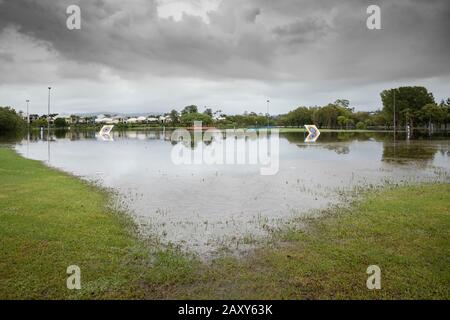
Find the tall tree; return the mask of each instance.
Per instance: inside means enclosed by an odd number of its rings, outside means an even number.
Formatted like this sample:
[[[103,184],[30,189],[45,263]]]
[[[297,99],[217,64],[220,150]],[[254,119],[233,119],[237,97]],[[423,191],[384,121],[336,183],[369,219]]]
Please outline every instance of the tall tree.
[[[324,127],[331,128],[336,127],[337,123],[337,117],[341,115],[342,115],[342,110],[337,106],[333,104],[329,104],[323,107],[319,108],[318,108],[314,111],[313,118],[314,123]]]
[[[209,116],[212,117],[213,117],[213,112],[211,108],[206,108],[204,112],[203,112],[204,114]]]
[[[181,112],[182,116],[183,115],[191,113],[198,113],[198,107],[195,105],[188,105],[190,106],[186,106]]]
[[[427,123],[428,128],[431,129],[431,125],[434,124],[441,124],[446,122],[446,109],[434,103],[430,103],[422,107],[419,113],[418,114],[423,123]]]
[[[334,103],[336,106],[341,107],[346,109],[350,109],[349,105],[350,103],[350,101],[346,99],[337,99]]]
[[[408,115],[408,120],[412,128],[418,119],[418,114],[423,106],[430,104],[435,102],[432,93],[428,91],[425,87],[417,86],[409,86],[407,87],[401,87],[383,91],[380,95],[383,103],[383,112],[390,123],[393,123],[394,117],[394,94],[395,96],[395,125],[398,126],[405,123],[407,117],[401,117],[400,114],[405,114],[405,110],[409,108]]]
[[[179,123],[179,115],[177,110],[173,109],[169,114],[169,116],[173,125],[175,125]]]
[[[290,111],[285,117],[285,121],[288,125],[293,126],[303,126],[303,125],[312,123],[312,113],[314,112],[306,107],[299,107],[294,110]]]

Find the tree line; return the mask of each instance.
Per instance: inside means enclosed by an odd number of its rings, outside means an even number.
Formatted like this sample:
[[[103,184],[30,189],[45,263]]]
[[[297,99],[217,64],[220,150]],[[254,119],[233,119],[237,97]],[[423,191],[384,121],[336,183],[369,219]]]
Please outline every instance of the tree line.
[[[443,100],[438,104],[436,103],[432,93],[428,91],[425,87],[413,86],[415,87],[401,87],[382,91],[380,95],[383,106],[381,110],[370,112],[355,111],[354,108],[349,107],[349,101],[341,99],[321,107],[316,106],[312,107],[299,107],[283,115],[278,116],[276,123],[281,126],[302,126],[306,124],[316,124],[319,128],[362,129],[373,127],[392,129],[395,124],[396,129],[408,127],[413,128],[422,127],[439,129],[447,126],[450,122],[450,98]]]
[[[211,108],[207,108],[201,113],[196,105],[185,106],[180,112],[174,109],[166,114],[170,117],[171,126],[192,126],[195,121],[202,121],[203,125],[215,125],[219,127],[254,127],[275,126],[302,127],[306,124],[316,124],[319,128],[342,129],[370,129],[375,128],[392,129],[395,125],[397,129],[409,127],[414,128],[420,127],[432,129],[446,128],[450,122],[450,97],[437,104],[432,94],[425,87],[413,86],[389,89],[381,92],[382,109],[372,112],[356,111],[350,105],[350,101],[343,99],[339,99],[324,106],[315,106],[311,107],[301,106],[285,114],[274,116],[252,112],[245,112],[241,115],[227,115],[218,110],[214,112]],[[23,118],[23,113],[18,114],[15,110],[9,107],[0,107],[0,133],[19,131],[25,127],[25,122]],[[41,116],[32,124],[42,126],[47,126],[46,116]],[[55,120],[55,127],[60,125],[57,121],[65,120]]]
[[[262,127],[267,126],[302,127],[306,124],[316,124],[319,128],[340,129],[363,129],[372,128],[393,129],[394,125],[398,129],[409,127],[414,128],[432,128],[437,129],[447,127],[450,122],[450,97],[437,104],[432,94],[425,87],[415,86],[388,89],[380,93],[382,106],[380,110],[370,112],[358,111],[351,107],[349,101],[345,99],[339,99],[324,106],[314,106],[310,107],[302,106],[296,108],[288,113],[275,116],[252,112],[245,112],[240,115],[225,115],[219,110],[213,113],[210,107],[200,114],[196,105],[186,106],[180,113],[173,109],[170,114],[173,124],[178,125],[192,125],[193,121],[201,121],[207,125],[214,124],[226,127]]]

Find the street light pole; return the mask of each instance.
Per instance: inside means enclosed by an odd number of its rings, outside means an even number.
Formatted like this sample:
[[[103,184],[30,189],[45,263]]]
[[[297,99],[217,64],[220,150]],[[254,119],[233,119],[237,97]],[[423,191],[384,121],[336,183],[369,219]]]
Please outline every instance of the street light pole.
[[[394,134],[395,136],[396,128],[396,107],[395,94],[395,90],[394,88],[393,97],[393,103],[394,115],[393,119],[394,117]]]
[[[269,115],[269,106],[270,100],[267,100],[267,128],[269,128],[269,118],[270,120]]]
[[[47,117],[48,125],[48,134],[49,136],[50,128],[50,95],[51,87],[48,87],[48,113]]]
[[[26,101],[27,105],[27,123],[29,126],[30,122],[29,109],[29,101],[31,101],[27,99]]]

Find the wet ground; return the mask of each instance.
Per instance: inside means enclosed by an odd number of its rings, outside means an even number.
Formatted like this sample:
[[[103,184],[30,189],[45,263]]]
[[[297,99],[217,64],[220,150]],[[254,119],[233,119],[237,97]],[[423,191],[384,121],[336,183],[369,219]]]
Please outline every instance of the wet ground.
[[[248,158],[253,146],[268,142],[264,137],[248,138],[234,149],[236,157],[245,152],[247,161],[243,164],[174,164],[172,156],[174,147],[177,143],[170,140],[172,131],[113,131],[112,136],[106,139],[93,132],[55,131],[48,140],[45,133],[36,132],[26,137],[16,145],[17,151],[25,157],[44,161],[50,165],[114,189],[117,193],[117,201],[131,213],[143,236],[157,236],[163,244],[172,244],[206,257],[217,252],[245,250],[272,230],[292,220],[332,205],[345,203],[352,196],[368,187],[429,181],[449,181],[450,171],[450,136],[443,134],[416,134],[409,138],[400,134],[394,138],[393,133],[351,133],[323,132],[316,143],[304,143],[305,133],[288,133],[279,135],[279,169],[275,175],[261,175],[261,164],[249,164]],[[207,143],[184,143],[184,150],[210,150],[220,142],[214,140]]]

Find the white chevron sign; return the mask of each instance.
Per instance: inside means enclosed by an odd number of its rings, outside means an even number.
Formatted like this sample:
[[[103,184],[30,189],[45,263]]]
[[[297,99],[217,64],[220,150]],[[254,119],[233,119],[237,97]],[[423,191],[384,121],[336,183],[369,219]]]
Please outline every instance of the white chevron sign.
[[[305,127],[308,133],[309,133],[305,140],[305,142],[315,142],[318,138],[320,136],[320,132],[316,126],[314,125],[305,125]]]
[[[101,139],[105,141],[114,141],[110,134],[114,126],[115,125],[106,125],[102,127],[99,132],[98,135],[100,138]]]

